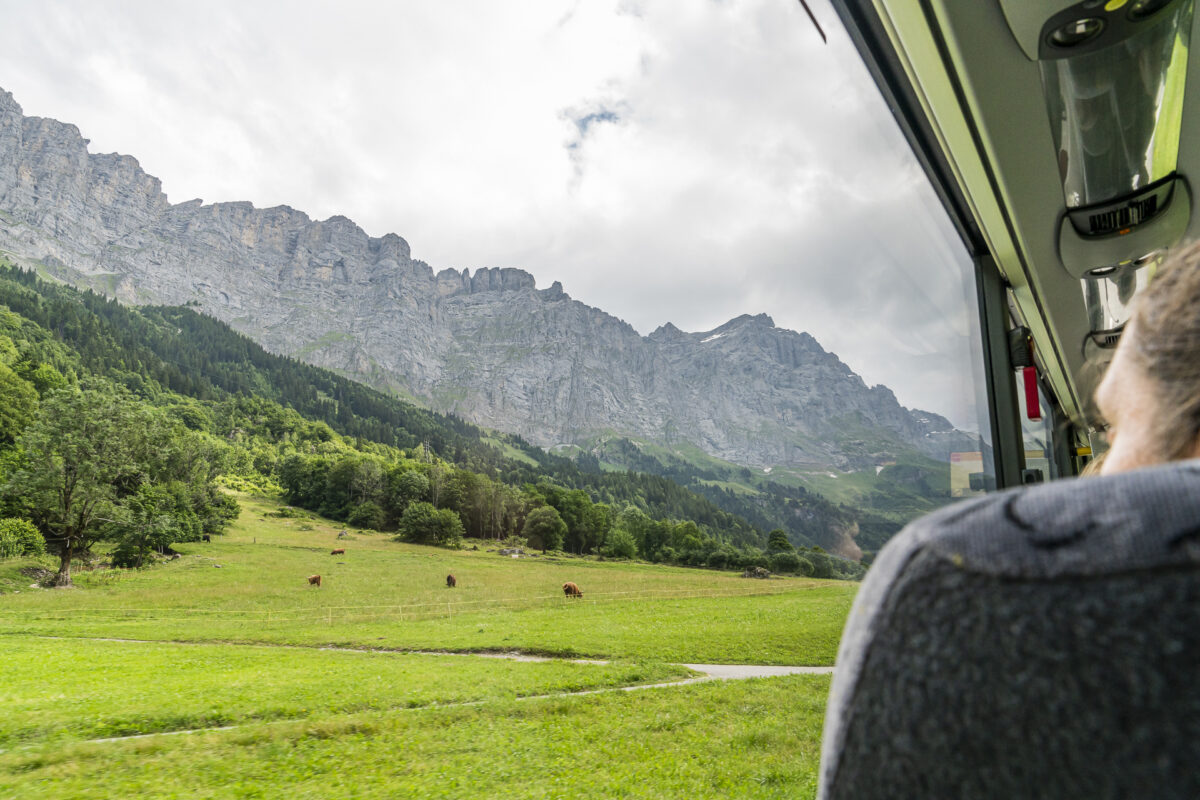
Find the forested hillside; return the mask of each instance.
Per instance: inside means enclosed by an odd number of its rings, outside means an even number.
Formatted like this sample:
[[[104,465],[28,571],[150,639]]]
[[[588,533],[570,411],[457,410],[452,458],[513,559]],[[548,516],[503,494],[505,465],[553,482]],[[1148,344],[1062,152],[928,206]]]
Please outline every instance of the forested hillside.
[[[233,327],[275,353],[286,354],[493,429],[508,431],[546,449],[615,434],[669,446],[682,442],[720,459],[761,468],[788,467],[862,470],[884,465],[913,449],[949,464],[949,453],[977,446],[938,414],[904,408],[885,385],[872,386],[808,333],[779,328],[767,314],[743,314],[709,331],[684,332],[667,321],[646,337],[618,317],[571,298],[557,281],[539,291],[533,275],[516,268],[437,269],[413,257],[408,243],[394,232],[374,238],[344,215],[318,220],[287,206],[258,209],[248,202],[170,204],[160,182],[131,157],[92,153],[77,127],[47,118],[27,117],[11,95],[0,89],[0,250],[24,266],[132,304],[189,305]],[[863,436],[844,437],[847,425],[862,429]]]
[[[856,575],[860,568],[815,549],[796,556],[784,536],[768,539],[763,528],[660,475],[602,470],[547,453],[515,437],[484,431],[459,419],[426,411],[321,369],[270,354],[220,323],[186,308],[128,308],[103,297],[43,282],[32,274],[5,265],[0,276],[0,395],[23,399],[11,407],[24,410],[0,415],[5,516],[27,516],[43,527],[20,480],[37,425],[46,426],[59,395],[70,392],[86,407],[88,398],[106,398],[115,408],[160,419],[168,440],[187,440],[205,448],[205,478],[281,487],[291,502],[352,524],[396,531],[412,540],[451,544],[463,534],[480,537],[525,536],[536,546],[700,565],[732,567],[763,564],[826,575]],[[805,498],[796,519],[843,512],[814,496]],[[104,501],[132,514],[134,492],[117,485]],[[789,526],[802,545],[815,541]],[[796,498],[782,498],[782,507],[799,507]],[[202,535],[194,525],[177,536]]]

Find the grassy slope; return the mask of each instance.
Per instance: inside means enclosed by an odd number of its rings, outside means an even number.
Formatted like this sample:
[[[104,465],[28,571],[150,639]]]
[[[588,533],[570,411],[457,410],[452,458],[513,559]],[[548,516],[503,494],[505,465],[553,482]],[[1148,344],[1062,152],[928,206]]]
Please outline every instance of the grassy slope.
[[[687,442],[670,447],[641,440],[631,440],[646,454],[668,465],[676,458],[698,469],[723,476],[723,480],[699,480],[695,483],[720,486],[740,494],[758,495],[769,481],[788,487],[801,487],[834,502],[868,510],[896,522],[905,523],[948,502],[948,498],[931,498],[896,479],[897,471],[894,467],[885,467],[881,472],[872,467],[857,470],[843,471],[830,468],[800,468],[789,466],[774,466],[768,471],[746,468],[710,455]],[[899,447],[903,454],[896,457],[896,463],[903,467],[917,468],[932,475],[936,486],[949,486],[949,468],[947,464],[917,453],[906,447]],[[610,470],[624,470],[623,465],[607,461],[601,465]],[[851,426],[850,433],[857,430]]]
[[[833,663],[840,631],[857,583],[801,579],[745,580],[735,573],[560,557],[511,560],[484,551],[452,551],[398,543],[381,534],[354,533],[350,539],[336,540],[338,525],[314,518],[278,519],[265,515],[279,504],[242,497],[244,511],[229,534],[212,542],[178,546],[184,557],[147,571],[100,571],[79,574],[75,581],[88,591],[62,592],[23,591],[0,602],[0,631],[137,638],[379,646],[404,649],[513,650],[610,658],[642,658],[699,663],[770,663],[823,665]],[[584,601],[564,599],[560,586],[569,579],[584,588]],[[324,577],[322,589],[308,587],[305,577],[319,572]],[[448,571],[458,576],[458,589],[444,588]],[[345,556],[330,556],[334,544],[347,550]]]
[[[6,677],[0,699],[0,796],[107,797],[576,797],[812,797],[827,677],[804,676],[517,701],[515,697],[653,681],[684,673],[673,662],[831,663],[855,584],[806,580],[747,581],[728,573],[563,558],[515,560],[481,552],[452,552],[396,543],[381,535],[352,532],[345,558],[328,555],[338,527],[315,517],[274,518],[275,502],[242,497],[244,512],[231,533],[210,544],[188,544],[185,557],[142,572],[84,572],[75,591],[30,591],[11,561],[0,566],[23,589],[0,596],[0,645],[5,651]],[[619,659],[611,665],[513,662],[494,659],[232,645],[227,641],[436,649],[514,649],[599,655]],[[237,723],[234,730],[110,742],[83,742],[79,739]],[[49,640],[17,634],[188,640],[198,644]],[[567,578],[584,586],[584,602],[564,600],[557,587]],[[331,579],[323,589],[308,589],[302,578],[317,569]],[[447,570],[460,577],[458,590],[443,587]],[[406,606],[403,616],[380,606]]]

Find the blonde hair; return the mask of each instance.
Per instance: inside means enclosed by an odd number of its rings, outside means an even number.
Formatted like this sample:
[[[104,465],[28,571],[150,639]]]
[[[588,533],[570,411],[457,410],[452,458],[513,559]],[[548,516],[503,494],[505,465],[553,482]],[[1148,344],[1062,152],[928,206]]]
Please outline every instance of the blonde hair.
[[[1099,476],[1102,466],[1108,451],[1105,451],[1091,458],[1089,461],[1079,473],[1079,477],[1090,477]]]
[[[1159,403],[1158,446],[1165,460],[1175,460],[1189,452],[1200,433],[1200,242],[1195,242],[1171,254],[1149,285],[1138,297],[1127,330],[1128,346],[1134,361],[1155,384]]]

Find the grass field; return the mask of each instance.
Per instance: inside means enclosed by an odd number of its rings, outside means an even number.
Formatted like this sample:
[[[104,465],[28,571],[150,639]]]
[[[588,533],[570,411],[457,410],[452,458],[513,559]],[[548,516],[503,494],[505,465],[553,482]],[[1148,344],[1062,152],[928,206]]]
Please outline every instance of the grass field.
[[[485,551],[451,551],[394,542],[387,535],[358,533],[337,541],[337,526],[314,518],[274,518],[267,515],[279,504],[242,496],[244,511],[230,533],[208,544],[179,545],[185,557],[145,571],[97,571],[76,576],[80,590],[60,592],[30,591],[6,595],[0,606],[0,631],[137,638],[385,647],[402,649],[511,650],[559,655],[697,662],[832,665],[839,635],[857,584],[805,579],[746,580],[734,573],[570,558],[507,559]],[[584,589],[584,600],[567,600],[560,587],[568,579]],[[307,586],[306,575],[322,574],[322,589]],[[446,589],[445,575],[455,573],[459,587]],[[330,556],[333,545],[347,549],[345,556]]]
[[[310,718],[302,722],[257,726],[204,734],[69,745],[51,749],[0,754],[0,796],[47,796],[66,798],[337,798],[801,798],[815,795],[821,718],[828,677],[787,677],[528,701],[501,701],[476,706]]]
[[[691,674],[686,668],[658,663],[585,664],[559,661],[529,663],[448,655],[405,654],[386,652],[341,652],[307,648],[102,641],[75,639],[56,640],[0,636],[6,664],[0,695],[0,750],[19,743],[68,739],[89,739],[230,725],[258,720],[293,719],[312,715],[407,708],[569,692],[681,679]]]
[[[0,690],[0,797],[487,797],[801,797],[812,796],[827,676],[799,676],[615,691],[620,687],[687,679],[682,663],[831,664],[856,584],[802,579],[747,580],[730,573],[562,557],[511,559],[481,550],[453,552],[392,542],[386,535],[354,531],[337,541],[338,526],[305,514],[279,519],[276,501],[239,495],[244,512],[229,533],[210,543],[181,545],[182,558],[142,571],[79,572],[76,590],[34,590],[18,569],[29,562],[0,562],[0,638],[6,678]],[[515,652],[602,659],[609,663],[537,662],[404,651]],[[230,729],[104,742],[97,739],[225,727]],[[563,598],[560,585],[569,579],[584,588],[583,601]],[[322,573],[324,587],[309,588],[305,576]],[[444,587],[448,571],[458,576],[457,589]],[[331,557],[334,542],[348,552]]]

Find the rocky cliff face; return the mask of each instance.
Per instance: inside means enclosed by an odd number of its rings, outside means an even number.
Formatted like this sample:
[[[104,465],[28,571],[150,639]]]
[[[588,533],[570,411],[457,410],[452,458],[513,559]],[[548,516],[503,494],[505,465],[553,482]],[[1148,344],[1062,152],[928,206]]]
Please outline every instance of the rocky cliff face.
[[[539,291],[532,276],[518,269],[437,272],[411,256],[407,242],[393,234],[373,239],[345,216],[319,221],[286,206],[259,210],[248,203],[169,203],[158,182],[128,156],[91,154],[76,126],[25,116],[10,94],[0,91],[0,249],[16,260],[133,303],[194,304],[278,353],[295,356],[546,446],[618,433],[669,444],[691,443],[718,457],[748,465],[863,466],[913,444],[936,456],[951,425],[934,414],[904,410],[885,386],[870,387],[807,334],[780,329],[765,315],[739,317],[712,331],[688,334],[667,323],[646,338],[612,315],[570,299],[558,283]]]

